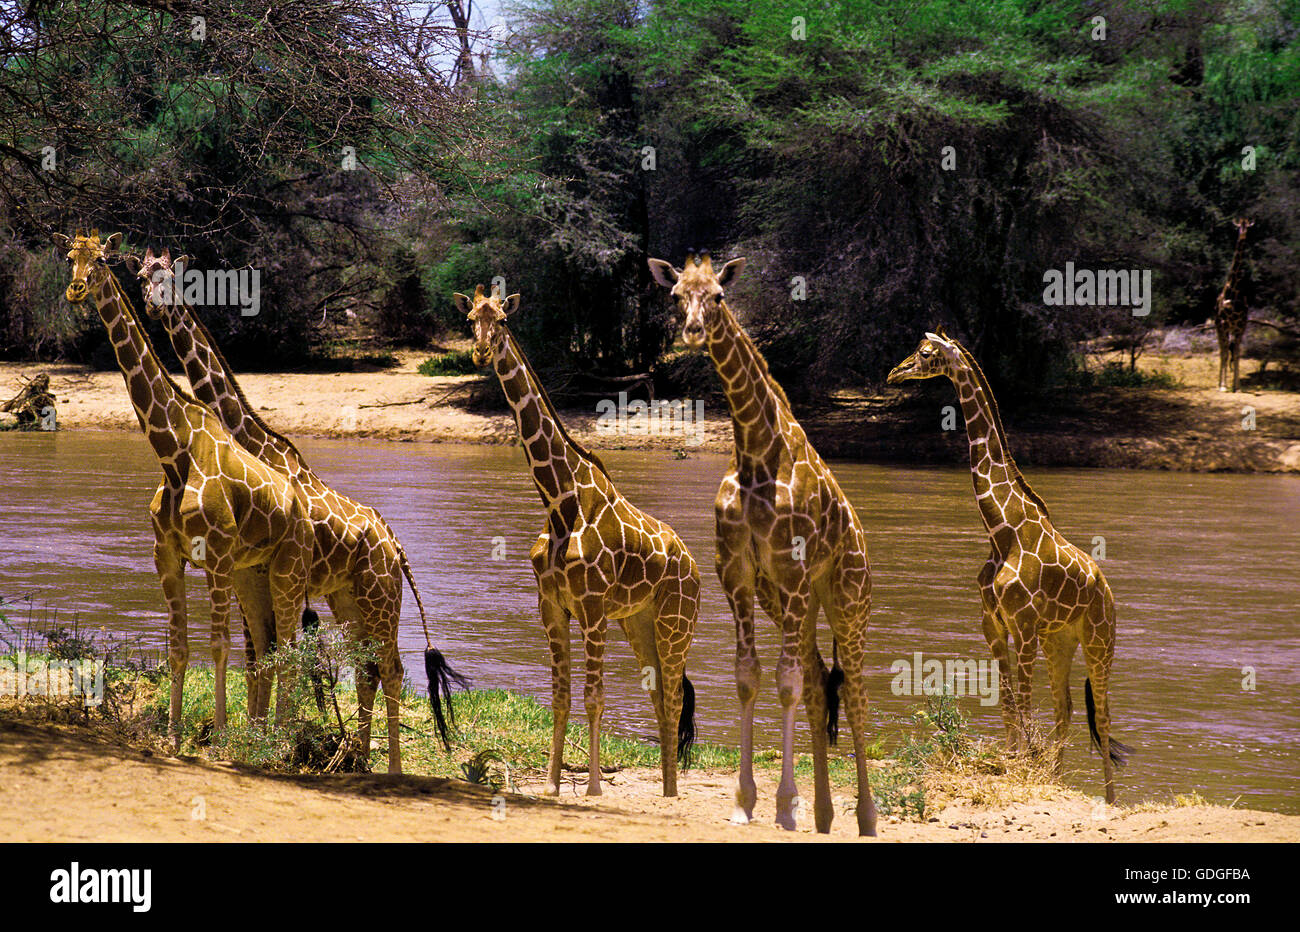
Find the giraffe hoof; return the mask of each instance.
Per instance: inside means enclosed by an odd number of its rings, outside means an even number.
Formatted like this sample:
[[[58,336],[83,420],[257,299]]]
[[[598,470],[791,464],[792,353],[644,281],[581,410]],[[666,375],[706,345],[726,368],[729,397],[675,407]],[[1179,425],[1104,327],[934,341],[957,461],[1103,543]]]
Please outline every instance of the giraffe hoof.
[[[752,813],[747,813],[741,806],[736,806],[729,820],[731,824],[742,825],[746,825],[752,823]]]
[[[544,794],[550,796],[557,796],[561,793],[558,784],[548,782],[544,788]]]

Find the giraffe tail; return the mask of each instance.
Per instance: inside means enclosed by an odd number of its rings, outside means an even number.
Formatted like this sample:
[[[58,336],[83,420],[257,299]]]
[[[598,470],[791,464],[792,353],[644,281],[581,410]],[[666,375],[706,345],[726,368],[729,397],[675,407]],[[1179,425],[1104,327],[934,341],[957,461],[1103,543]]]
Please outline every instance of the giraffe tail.
[[[677,758],[682,764],[683,769],[689,768],[691,753],[696,737],[695,713],[696,709],[695,690],[689,678],[682,674],[683,701],[679,723],[678,735]]]
[[[1085,678],[1085,703],[1088,723],[1093,745],[1099,750],[1101,746],[1101,738],[1095,722],[1095,703],[1090,679]],[[1134,749],[1111,736],[1109,740],[1110,759],[1116,767],[1123,767],[1127,762],[1128,757],[1134,753]]]
[[[441,652],[432,646],[424,607],[413,577],[405,550],[398,544],[399,561],[404,576],[416,601],[426,639],[426,649],[424,655],[426,673],[429,685],[429,699],[440,739],[445,749],[450,751],[449,729],[454,726],[454,711],[451,700],[452,684],[464,689],[470,688],[469,680],[449,665]]]
[[[429,646],[424,653],[426,674],[429,682],[429,698],[439,736],[445,750],[450,751],[449,726],[454,727],[454,711],[451,700],[452,687],[453,683],[463,689],[469,689],[469,681],[449,666],[440,651]]]
[[[845,676],[843,669],[838,662],[838,648],[837,641],[833,640],[833,665],[825,681],[827,717],[827,735],[829,743],[834,746],[837,742],[839,727],[840,692]]]
[[[431,648],[431,640],[428,629],[425,611],[419,592],[414,582],[408,558],[400,543],[397,545],[399,556],[400,566],[417,605],[426,639],[426,646]]]

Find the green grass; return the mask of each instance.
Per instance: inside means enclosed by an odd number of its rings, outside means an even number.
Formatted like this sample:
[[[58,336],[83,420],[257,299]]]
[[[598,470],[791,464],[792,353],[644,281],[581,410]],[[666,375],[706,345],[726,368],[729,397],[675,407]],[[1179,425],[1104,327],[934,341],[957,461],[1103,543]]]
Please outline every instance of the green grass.
[[[478,368],[473,362],[471,353],[467,351],[453,351],[429,358],[419,365],[418,372],[423,375],[432,376],[466,375],[475,373]]]
[[[326,690],[327,718],[321,721],[307,671],[324,662],[332,676],[370,658],[370,652],[344,643],[335,633],[318,640],[308,637],[281,653],[282,660],[299,671],[283,725],[249,723],[246,714],[246,684],[243,670],[231,667],[227,674],[227,727],[220,735],[213,735],[215,670],[205,665],[188,669],[182,701],[181,753],[230,760],[277,772],[320,772],[333,760],[338,770],[358,769],[359,760],[339,738],[356,736],[356,690],[346,681]],[[452,701],[455,725],[450,752],[439,742],[427,696],[406,684],[401,700],[403,770],[407,772],[510,787],[522,782],[537,783],[546,775],[553,723],[550,707],[527,695],[504,689],[479,689],[454,694]],[[915,711],[893,754],[886,758],[884,736],[867,747],[867,758],[886,762],[872,769],[872,791],[882,814],[924,820],[953,786],[997,796],[996,777],[1013,784],[1019,779],[1000,754],[971,735],[953,696],[940,696]],[[28,701],[28,709],[45,710],[58,719],[105,725],[128,740],[166,746],[170,688],[167,670],[108,665],[105,704],[88,712],[42,698]],[[659,745],[605,730],[601,738],[601,767],[659,769]],[[585,779],[588,731],[579,708],[567,727],[565,761],[576,780]],[[701,742],[693,748],[691,768],[734,773],[740,765],[737,749]],[[841,726],[841,745],[830,750],[829,775],[833,787],[856,787],[856,771],[846,727]],[[96,644],[58,629],[47,635],[49,657],[96,657]],[[387,720],[381,712],[372,725],[372,747],[364,764],[375,773],[387,771]],[[777,749],[757,749],[753,760],[757,770],[771,772],[781,768]],[[806,783],[814,776],[811,753],[799,753],[794,761],[796,778]]]
[[[1090,375],[1091,386],[1098,388],[1145,388],[1174,389],[1181,386],[1179,380],[1169,373],[1161,371],[1147,372],[1140,370],[1132,370],[1122,363],[1110,361],[1100,370]]]

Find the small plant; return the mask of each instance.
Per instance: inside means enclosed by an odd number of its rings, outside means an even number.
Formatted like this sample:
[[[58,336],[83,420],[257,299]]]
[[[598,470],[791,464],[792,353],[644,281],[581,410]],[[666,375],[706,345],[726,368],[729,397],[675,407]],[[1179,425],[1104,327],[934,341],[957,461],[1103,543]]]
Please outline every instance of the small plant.
[[[426,376],[442,376],[474,374],[478,368],[474,363],[470,351],[453,351],[429,358],[420,364],[418,368],[419,373]]]
[[[1129,368],[1118,362],[1110,362],[1091,377],[1092,385],[1099,388],[1146,388],[1169,389],[1179,388],[1180,383],[1175,377],[1164,371],[1150,372]]]
[[[490,786],[495,792],[510,783],[509,766],[495,750],[484,750],[476,754],[468,761],[461,764],[461,769],[467,782],[477,785]]]

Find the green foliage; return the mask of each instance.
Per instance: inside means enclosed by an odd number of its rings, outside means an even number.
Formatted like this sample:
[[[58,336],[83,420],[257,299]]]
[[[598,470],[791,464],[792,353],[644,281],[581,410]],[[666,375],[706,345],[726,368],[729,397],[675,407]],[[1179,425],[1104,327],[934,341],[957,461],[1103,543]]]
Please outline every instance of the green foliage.
[[[1118,362],[1110,362],[1097,372],[1091,375],[1090,382],[1092,387],[1103,388],[1119,387],[1126,388],[1148,388],[1169,389],[1178,388],[1181,383],[1172,375],[1164,371],[1148,372],[1138,369],[1132,369]]]
[[[454,351],[429,358],[422,362],[417,369],[420,374],[428,376],[441,376],[474,374],[479,369],[474,363],[470,351]]]

